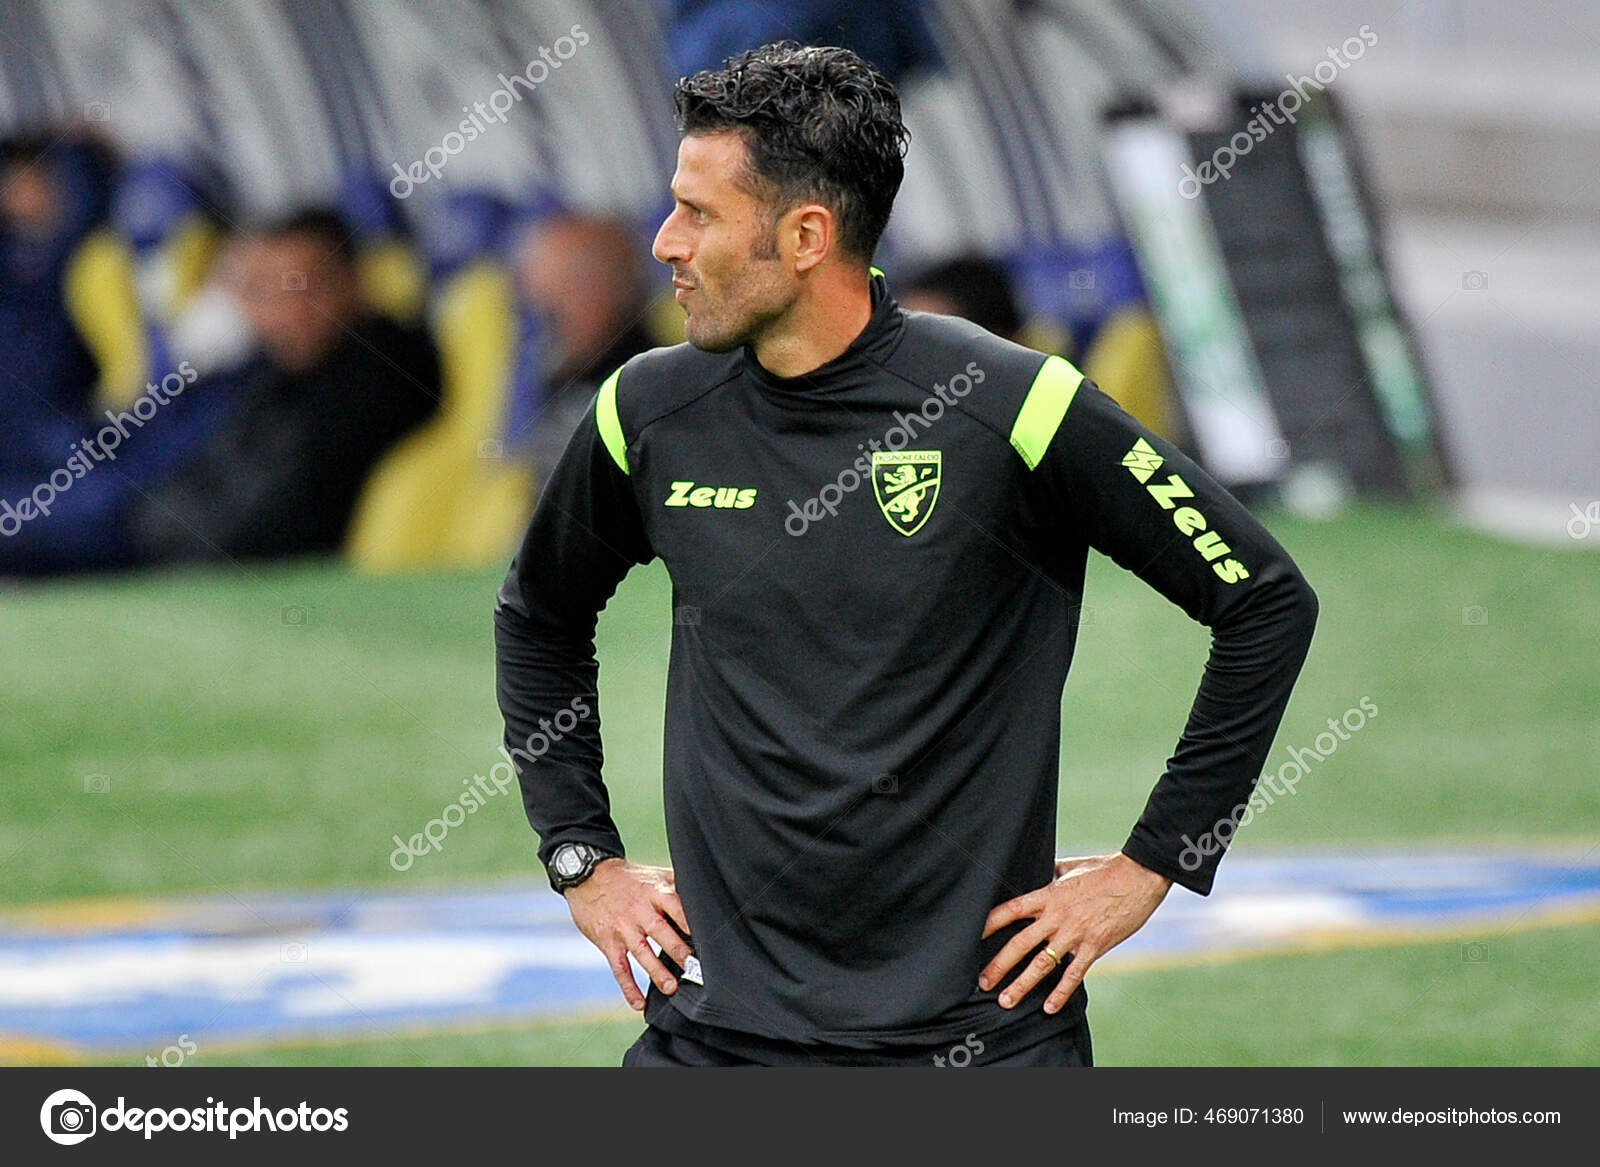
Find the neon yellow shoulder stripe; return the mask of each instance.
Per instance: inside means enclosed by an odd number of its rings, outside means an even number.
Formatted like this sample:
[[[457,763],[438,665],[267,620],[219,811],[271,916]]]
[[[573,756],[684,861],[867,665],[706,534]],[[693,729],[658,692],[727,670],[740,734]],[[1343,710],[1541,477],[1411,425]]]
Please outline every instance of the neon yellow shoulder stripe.
[[[1063,358],[1052,355],[1047,357],[1032,384],[1011,430],[1010,441],[1031,471],[1042,459],[1085,375]]]
[[[605,380],[599,390],[595,405],[597,426],[604,445],[620,469],[626,474],[630,473],[627,457],[626,443],[619,417],[616,394],[621,371],[620,367]]]

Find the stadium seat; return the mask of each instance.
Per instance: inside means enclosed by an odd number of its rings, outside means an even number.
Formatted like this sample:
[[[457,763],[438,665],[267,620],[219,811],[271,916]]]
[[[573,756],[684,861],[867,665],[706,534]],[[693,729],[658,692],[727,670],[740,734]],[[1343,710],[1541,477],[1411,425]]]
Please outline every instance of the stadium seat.
[[[420,315],[426,301],[427,277],[425,266],[410,246],[398,238],[386,238],[361,247],[357,260],[363,293],[370,304],[379,311],[402,323],[414,323]]]
[[[1142,423],[1163,437],[1174,439],[1177,421],[1174,390],[1160,334],[1148,306],[1127,303],[1112,312],[1099,329],[1084,356],[1084,373]]]
[[[135,262],[132,249],[110,229],[100,228],[87,237],[69,261],[64,275],[63,288],[67,307],[82,338],[98,363],[101,374],[95,397],[103,408],[123,409],[141,393],[148,374],[148,353],[137,291]]]
[[[433,305],[433,331],[440,351],[445,395],[440,416],[392,450],[373,474],[353,517],[346,550],[354,563],[363,569],[380,571],[453,566],[480,566],[502,561],[510,552],[530,512],[534,489],[530,469],[504,457],[499,437],[516,343],[514,294],[508,273],[496,262],[479,259],[448,278]]]
[[[220,200],[219,181],[207,165],[165,156],[149,156],[132,161],[120,179],[112,210],[119,244],[127,249],[126,259],[115,262],[118,269],[125,262],[133,282],[142,331],[143,365],[138,383],[126,390],[130,399],[142,389],[144,380],[157,379],[174,369],[179,360],[171,350],[171,328],[207,278],[216,259],[224,234],[213,209]]]

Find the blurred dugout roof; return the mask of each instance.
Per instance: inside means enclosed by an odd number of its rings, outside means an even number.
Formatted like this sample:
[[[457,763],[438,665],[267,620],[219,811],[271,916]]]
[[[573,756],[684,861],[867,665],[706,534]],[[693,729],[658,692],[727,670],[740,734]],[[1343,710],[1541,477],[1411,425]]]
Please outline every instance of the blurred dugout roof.
[[[126,0],[111,19],[99,0],[21,0],[6,5],[0,49],[0,127],[96,120],[125,151],[215,164],[241,213],[272,213],[306,202],[333,201],[349,173],[367,170],[387,181],[396,162],[406,167],[458,126],[467,108],[501,87],[498,75],[517,73],[580,24],[590,40],[541,85],[516,90],[533,115],[488,125],[482,147],[465,149],[449,159],[449,189],[483,190],[515,202],[535,183],[552,186],[574,202],[623,211],[656,197],[676,147],[666,105],[671,79],[651,0],[465,4],[444,7],[424,1],[184,5],[155,0]],[[425,208],[438,191],[422,186],[418,205]]]
[[[1107,169],[1105,111],[1157,104],[1177,78],[1224,96],[1238,93],[1240,72],[1204,17],[1177,0],[892,0],[867,19],[840,0],[793,0],[782,6],[730,5],[711,0],[500,0],[443,6],[428,0],[183,5],[172,0],[125,0],[109,19],[100,0],[14,0],[0,17],[0,130],[77,123],[102,131],[136,161],[155,159],[226,222],[316,202],[340,204],[359,233],[394,217],[411,227],[437,273],[460,268],[461,255],[499,249],[519,223],[559,206],[620,216],[636,224],[642,247],[662,212],[676,148],[669,95],[678,69],[705,63],[736,44],[786,38],[852,42],[898,75],[913,143],[904,185],[878,261],[900,273],[955,255],[980,253],[1008,263],[1026,313],[1056,330],[1030,342],[1070,356],[1149,424],[1193,444],[1203,393],[1187,355],[1172,347],[1171,284],[1156,313],[1177,361],[1180,394],[1172,395],[1146,304],[1150,242],[1125,235]],[[1340,428],[1322,447],[1297,432],[1286,445],[1267,424],[1232,442],[1250,456],[1229,470],[1218,441],[1199,442],[1202,459],[1229,484],[1276,481],[1302,455],[1340,459],[1358,488],[1393,487],[1398,477],[1359,451],[1391,444],[1363,402],[1364,446]],[[1324,362],[1318,383],[1268,367],[1274,409],[1321,419],[1350,380]],[[1343,327],[1338,291],[1326,280],[1315,314]],[[480,120],[485,101],[506,101],[508,85],[517,95],[504,122]],[[1250,411],[1228,382],[1223,429]],[[1250,318],[1232,340],[1241,351],[1264,333]],[[1225,280],[1210,291],[1220,305],[1230,296]]]
[[[647,216],[660,205],[675,153],[670,96],[675,59],[722,50],[722,42],[688,22],[672,42],[652,0],[501,0],[443,8],[429,0],[335,0],[317,4],[179,4],[161,0],[124,0],[110,15],[100,0],[11,0],[0,19],[0,132],[81,121],[96,125],[132,157],[157,155],[221,175],[230,203],[243,215],[274,213],[307,202],[335,200],[353,171],[389,178],[456,129],[469,109],[578,25],[590,42],[525,98],[532,116],[512,117],[449,159],[442,181],[419,185],[406,213],[424,217],[440,194],[471,189],[517,203],[539,188],[583,209]],[[1113,225],[1098,154],[1098,109],[1109,100],[1140,93],[1174,70],[1227,78],[1224,54],[1184,5],[1148,0],[1039,0],[1017,9],[973,0],[930,0],[895,8],[924,13],[942,69],[918,69],[928,49],[896,51],[915,146],[889,246],[926,257],[977,249],[1004,254],[1027,240],[1096,241]],[[833,3],[785,5],[784,21],[747,19],[733,31],[754,35],[827,37]],[[685,21],[713,21],[725,6],[683,3]]]

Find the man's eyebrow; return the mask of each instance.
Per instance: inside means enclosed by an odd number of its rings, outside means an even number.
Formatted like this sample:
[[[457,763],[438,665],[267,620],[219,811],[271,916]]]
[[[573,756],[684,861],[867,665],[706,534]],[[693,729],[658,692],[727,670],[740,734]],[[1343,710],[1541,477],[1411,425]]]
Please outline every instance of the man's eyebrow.
[[[675,185],[669,185],[669,191],[675,200],[695,210],[704,210],[703,205],[691,199],[684,196]]]

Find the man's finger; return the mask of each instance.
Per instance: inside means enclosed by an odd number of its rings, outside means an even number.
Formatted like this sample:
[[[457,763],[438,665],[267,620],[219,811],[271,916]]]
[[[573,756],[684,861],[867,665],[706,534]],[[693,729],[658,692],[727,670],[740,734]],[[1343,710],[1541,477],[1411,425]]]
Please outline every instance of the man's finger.
[[[1036,922],[1012,937],[981,972],[979,978],[979,988],[987,991],[999,983],[1012,968],[1029,953],[1045,942],[1052,929],[1042,922]]]
[[[642,1011],[645,1006],[645,1000],[638,988],[627,958],[627,948],[619,943],[615,948],[607,952],[608,962],[622,992],[630,1007],[637,1011]]]
[[[1059,962],[1041,949],[1023,968],[1019,975],[1003,990],[999,998],[999,1004],[1004,1008],[1011,1008],[1023,1000],[1044,977],[1059,966]],[[1058,951],[1057,955],[1064,958],[1065,954]]]
[[[648,938],[643,932],[630,944],[629,949],[658,989],[667,994],[675,992],[677,985],[675,977],[667,969],[649,945]]]
[[[682,969],[692,954],[692,950],[666,919],[658,917],[648,929],[648,934]]]
[[[663,891],[656,896],[654,902],[656,907],[673,921],[685,935],[691,934],[681,900],[675,892]]]
[[[1021,919],[1037,916],[1042,907],[1043,897],[1039,891],[1033,891],[1017,897],[994,908],[987,917],[982,937],[986,938],[1002,928]]]
[[[1088,951],[1080,949],[1064,971],[1060,982],[1047,998],[1043,1007],[1045,1012],[1053,1014],[1060,1011],[1077,989],[1096,957]]]

